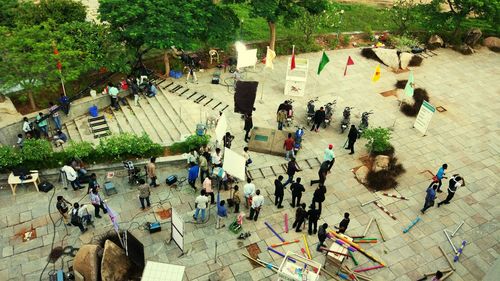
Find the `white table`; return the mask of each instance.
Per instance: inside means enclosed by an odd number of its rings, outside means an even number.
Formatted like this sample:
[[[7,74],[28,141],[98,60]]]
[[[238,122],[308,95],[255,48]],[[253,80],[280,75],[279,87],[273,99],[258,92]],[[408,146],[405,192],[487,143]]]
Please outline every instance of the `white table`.
[[[10,185],[13,195],[16,195],[16,188],[18,184],[20,184],[33,183],[37,191],[39,192],[38,183],[40,183],[39,175],[38,171],[30,171],[29,175],[33,178],[30,179],[22,180],[17,175],[16,177],[12,171],[8,178],[8,184]]]

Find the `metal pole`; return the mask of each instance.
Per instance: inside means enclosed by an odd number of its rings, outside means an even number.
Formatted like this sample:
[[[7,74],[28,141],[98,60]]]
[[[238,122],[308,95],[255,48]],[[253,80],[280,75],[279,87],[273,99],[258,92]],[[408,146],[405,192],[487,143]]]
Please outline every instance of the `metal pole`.
[[[217,263],[217,244],[218,246],[217,241],[215,241],[215,252],[214,259],[214,263]]]
[[[379,200],[381,199],[379,198],[372,200],[361,204],[362,207],[369,204]]]
[[[456,233],[461,227],[464,223],[464,221],[461,222],[461,223],[451,235],[451,237],[455,237],[454,236]]]
[[[455,254],[459,253],[458,252],[450,238],[446,230],[446,229],[442,231],[445,233],[445,234]]]

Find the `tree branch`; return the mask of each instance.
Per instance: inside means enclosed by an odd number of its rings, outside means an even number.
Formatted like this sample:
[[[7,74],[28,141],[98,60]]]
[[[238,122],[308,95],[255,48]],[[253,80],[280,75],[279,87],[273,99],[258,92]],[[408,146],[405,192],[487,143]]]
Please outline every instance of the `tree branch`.
[[[447,0],[447,2],[449,6],[452,13],[456,14],[456,10],[455,12],[452,2],[451,4],[451,0]]]

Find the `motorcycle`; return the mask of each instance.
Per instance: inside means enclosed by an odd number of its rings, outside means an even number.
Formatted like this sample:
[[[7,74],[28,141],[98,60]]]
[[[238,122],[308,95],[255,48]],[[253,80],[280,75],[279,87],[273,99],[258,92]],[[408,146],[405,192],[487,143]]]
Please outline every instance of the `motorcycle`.
[[[318,101],[318,97],[314,98],[316,99],[310,100],[307,104],[307,112],[306,114],[307,124],[310,125],[312,124],[312,120],[315,114],[315,104],[314,106],[315,101]]]
[[[368,122],[369,116],[371,114],[373,114],[373,111],[371,110],[368,112],[363,112],[361,117],[361,121],[358,127],[358,139],[360,138],[362,134],[364,129],[368,128],[369,124],[369,120]]]
[[[350,123],[350,115],[351,109],[355,108],[353,107],[345,107],[343,113],[343,118],[340,124],[341,133],[343,133],[348,127]]]
[[[323,123],[323,128],[325,128],[330,125],[334,111],[336,103],[336,100],[332,101],[334,102],[330,102],[326,104],[325,105],[325,120]]]
[[[296,156],[298,152],[301,148],[301,144],[303,140],[303,136],[305,132],[303,126],[296,126],[297,130],[295,132],[295,136],[294,134],[295,139],[294,152]]]

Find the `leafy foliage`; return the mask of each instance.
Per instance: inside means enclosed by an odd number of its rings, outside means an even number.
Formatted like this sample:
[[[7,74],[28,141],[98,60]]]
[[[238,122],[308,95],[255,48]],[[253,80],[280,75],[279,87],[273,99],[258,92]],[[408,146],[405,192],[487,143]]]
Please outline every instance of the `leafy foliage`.
[[[193,149],[198,149],[203,146],[205,146],[209,143],[210,139],[210,135],[205,135],[201,136],[197,135],[192,135],[188,137],[182,142],[177,142],[170,146],[170,150],[175,153],[185,153],[189,152]]]
[[[38,163],[43,163],[49,159],[50,159],[52,152],[53,152],[51,143],[44,139],[28,139],[24,141],[24,146],[22,150],[21,157],[23,165],[30,166],[28,167],[33,167],[33,164]]]
[[[97,154],[103,159],[108,160],[119,160],[124,157],[142,157],[140,158],[156,156],[159,151],[163,152],[163,148],[159,144],[155,144],[146,133],[140,136],[128,133],[111,136],[110,138],[100,139],[100,142],[96,149]]]
[[[363,131],[362,137],[368,140],[366,146],[370,151],[379,152],[388,150],[391,146],[390,141],[391,135],[391,131],[387,128],[378,127],[376,128],[368,128]]]
[[[416,39],[410,36],[401,35],[397,36],[395,35],[389,37],[390,43],[392,45],[397,49],[403,52],[410,52],[412,47],[417,46],[421,43]]]
[[[419,18],[419,13],[415,13],[415,8],[418,3],[414,0],[395,0],[393,6],[389,10],[389,15],[391,20],[396,24],[397,28],[397,32],[401,34],[408,32],[410,28],[415,22]]]
[[[0,170],[4,170],[8,167],[13,167],[17,166],[22,163],[22,159],[18,149],[15,148],[11,146],[0,146]]]
[[[34,1],[19,1],[19,5],[14,20],[19,25],[38,25],[51,20],[58,24],[62,24],[72,22],[84,22],[86,18],[86,7],[80,1],[72,0],[42,0],[35,4]]]
[[[294,27],[299,30],[303,33],[305,37],[305,41],[311,42],[311,36],[316,33],[318,33],[320,29],[328,28],[339,27],[340,23],[341,11],[338,6],[328,3],[326,3],[324,10],[314,13],[303,7],[301,7],[297,10],[299,11],[297,18],[293,19]]]

